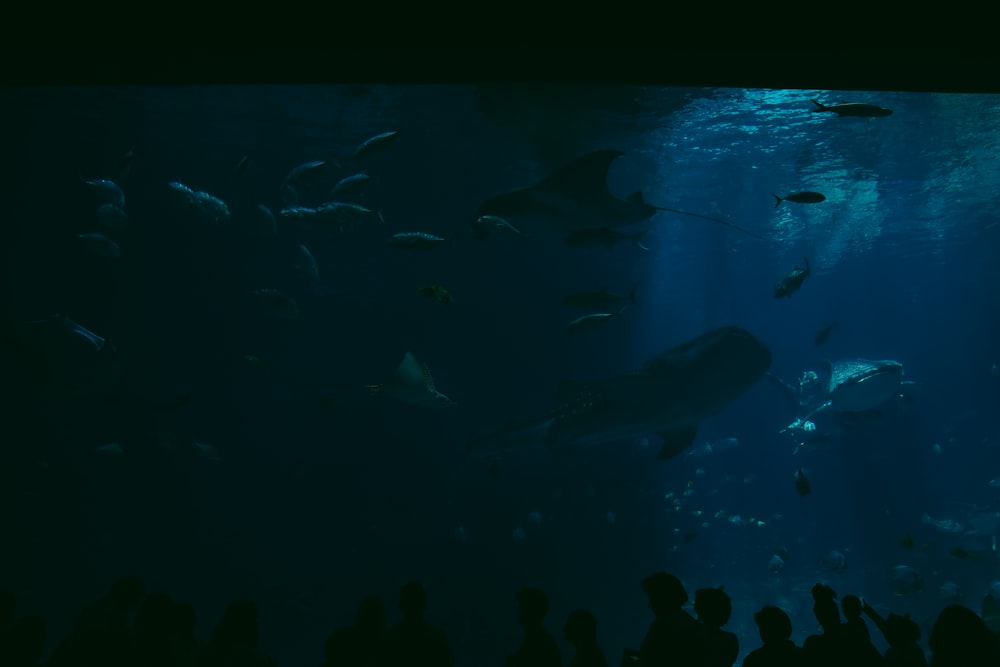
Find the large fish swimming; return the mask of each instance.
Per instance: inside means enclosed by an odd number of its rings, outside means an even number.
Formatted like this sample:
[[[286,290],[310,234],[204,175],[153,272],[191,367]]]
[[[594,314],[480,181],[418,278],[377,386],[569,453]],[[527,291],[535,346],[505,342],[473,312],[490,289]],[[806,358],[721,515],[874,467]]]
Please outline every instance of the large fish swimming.
[[[433,378],[427,365],[418,361],[412,353],[406,352],[403,359],[391,377],[379,384],[365,385],[371,395],[389,395],[399,401],[424,407],[439,408],[454,407],[456,403],[436,389]]]
[[[788,393],[800,410],[805,408],[808,412],[802,419],[808,419],[817,413],[828,408],[847,413],[859,413],[875,409],[904,392],[903,367],[898,361],[882,360],[851,359],[825,363],[826,367],[823,374],[806,373],[796,387],[773,376],[768,375]]]
[[[605,228],[629,225],[649,219],[659,211],[666,211],[709,220],[722,224],[759,238],[756,234],[743,229],[726,220],[646,203],[639,190],[627,199],[616,198],[608,189],[607,172],[612,162],[625,153],[615,150],[599,150],[584,155],[555,170],[538,183],[488,198],[478,209],[472,220],[478,220],[487,215],[504,219],[527,217],[541,219],[535,222],[535,229],[547,228],[562,234],[577,232],[585,228]]]
[[[560,407],[546,414],[471,443],[470,452],[472,456],[513,448],[519,445],[584,446],[603,444],[654,434],[660,435],[663,440],[657,459],[670,459],[691,445],[701,421],[719,412],[756,382],[770,367],[772,353],[762,342],[740,327],[731,326],[714,330],[653,357],[638,371],[588,382],[566,382],[560,388],[566,400]]]

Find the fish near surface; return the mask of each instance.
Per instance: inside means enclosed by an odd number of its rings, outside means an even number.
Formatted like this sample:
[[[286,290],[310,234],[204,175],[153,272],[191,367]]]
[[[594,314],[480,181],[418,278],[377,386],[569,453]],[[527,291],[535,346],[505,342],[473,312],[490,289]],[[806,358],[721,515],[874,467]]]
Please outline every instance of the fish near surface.
[[[805,204],[814,203],[825,201],[826,197],[821,193],[809,191],[802,191],[788,194],[783,198],[772,192],[772,196],[776,199],[775,208],[779,206],[782,201],[786,201]]]
[[[731,326],[711,331],[653,357],[638,371],[588,382],[564,382],[560,390],[567,400],[559,407],[539,417],[507,428],[496,434],[470,443],[471,454],[510,448],[519,445],[590,446],[637,438],[656,432],[664,439],[657,459],[671,459],[693,443],[699,423],[721,411],[757,381],[771,365],[771,352],[764,344],[744,329]]]
[[[825,105],[814,99],[810,99],[816,107],[811,112],[830,112],[835,113],[840,117],[850,116],[857,117],[884,117],[893,114],[892,110],[890,109],[867,103],[846,103],[830,105]]]

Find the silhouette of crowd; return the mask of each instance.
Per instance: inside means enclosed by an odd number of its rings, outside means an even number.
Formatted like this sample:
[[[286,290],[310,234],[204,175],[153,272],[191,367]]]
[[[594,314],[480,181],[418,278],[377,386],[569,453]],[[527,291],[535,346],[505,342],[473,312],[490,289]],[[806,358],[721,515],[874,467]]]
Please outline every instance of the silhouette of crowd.
[[[48,641],[46,619],[37,615],[18,616],[16,595],[0,591],[0,667],[276,667],[276,661],[260,649],[257,605],[245,599],[231,601],[206,641],[198,639],[196,609],[164,592],[147,592],[140,578],[126,575],[115,580],[105,595],[83,608],[69,633],[43,661]],[[753,615],[762,644],[746,654],[742,667],[1000,667],[1000,600],[987,593],[980,613],[954,603],[941,610],[928,639],[929,661],[919,643],[922,630],[908,615],[881,616],[866,600],[846,594],[838,604],[836,591],[821,582],[812,587],[813,611],[822,632],[807,637],[801,647],[792,642],[792,621],[780,606],[766,605]],[[659,571],[640,582],[654,617],[637,648],[622,651],[621,667],[732,667],[740,651],[738,636],[723,629],[731,617],[732,601],[722,587],[698,589],[694,595],[695,618],[683,609],[689,598],[679,578]],[[401,588],[397,602],[403,620],[390,627],[385,602],[374,594],[361,600],[353,625],[334,630],[327,639],[321,667],[451,667],[455,662],[446,632],[426,619],[427,595],[421,583],[411,581]],[[546,593],[534,587],[516,591],[517,619],[524,637],[506,658],[506,667],[562,667],[564,660],[554,637],[544,626],[550,603]],[[569,667],[607,667],[608,661],[599,644],[597,618],[587,609],[570,611],[562,631],[573,652],[565,663]],[[883,654],[873,644],[865,618],[870,619],[889,645]]]

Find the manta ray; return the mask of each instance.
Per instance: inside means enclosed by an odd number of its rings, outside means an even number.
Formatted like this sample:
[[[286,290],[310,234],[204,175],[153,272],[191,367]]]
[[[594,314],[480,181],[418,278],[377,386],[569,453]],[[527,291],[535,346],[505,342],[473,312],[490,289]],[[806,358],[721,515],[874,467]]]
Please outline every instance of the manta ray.
[[[411,352],[406,352],[403,359],[391,377],[381,383],[365,386],[372,395],[385,395],[390,396],[402,402],[433,408],[452,407],[456,405],[452,400],[437,390],[429,369],[426,364],[419,362]]]
[[[584,155],[555,170],[538,183],[488,198],[478,209],[473,219],[478,222],[484,215],[505,218],[532,217],[547,221],[537,224],[538,228],[549,226],[555,231],[565,234],[589,228],[606,228],[624,226],[647,220],[661,210],[717,222],[757,238],[761,237],[726,220],[666,207],[651,205],[644,201],[641,191],[637,191],[627,199],[616,198],[609,190],[607,184],[607,172],[612,162],[625,153],[617,150],[599,150]],[[483,225],[476,225],[476,231],[483,236]]]
[[[559,388],[564,400],[559,407],[538,417],[506,428],[496,434],[471,442],[469,455],[476,456],[519,446],[544,444],[550,447],[599,445],[654,434],[661,435],[663,443],[656,458],[660,460],[672,458],[692,444],[700,421],[718,413],[752,386],[769,368],[772,356],[770,350],[759,340],[742,328],[731,326],[713,330],[687,342],[669,349],[650,359],[639,370],[607,378],[584,382],[564,382]]]

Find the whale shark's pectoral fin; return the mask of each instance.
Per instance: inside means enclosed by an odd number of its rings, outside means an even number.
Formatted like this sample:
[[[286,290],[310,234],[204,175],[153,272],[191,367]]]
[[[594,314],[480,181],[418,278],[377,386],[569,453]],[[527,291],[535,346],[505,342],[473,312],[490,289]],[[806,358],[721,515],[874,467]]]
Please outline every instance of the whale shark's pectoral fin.
[[[657,460],[666,460],[674,457],[686,449],[693,444],[697,430],[697,425],[662,432],[659,434],[664,441],[657,455]]]

